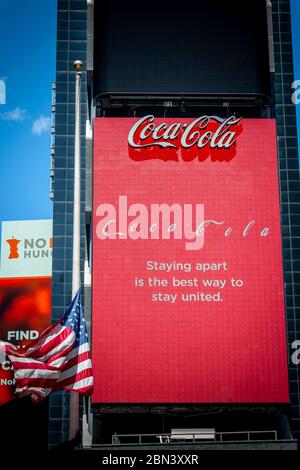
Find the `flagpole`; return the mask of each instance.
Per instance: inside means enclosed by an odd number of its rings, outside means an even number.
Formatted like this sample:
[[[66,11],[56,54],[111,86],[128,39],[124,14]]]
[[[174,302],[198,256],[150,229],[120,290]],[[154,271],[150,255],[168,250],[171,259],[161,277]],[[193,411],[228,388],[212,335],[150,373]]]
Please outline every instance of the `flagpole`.
[[[75,111],[75,140],[74,163],[74,192],[73,215],[73,244],[72,267],[72,297],[73,299],[80,287],[80,218],[81,212],[80,207],[81,177],[81,95],[81,86],[82,62],[78,60],[73,63],[76,73]],[[69,438],[70,440],[75,438],[79,430],[79,395],[75,392],[70,392],[70,411],[69,434]]]

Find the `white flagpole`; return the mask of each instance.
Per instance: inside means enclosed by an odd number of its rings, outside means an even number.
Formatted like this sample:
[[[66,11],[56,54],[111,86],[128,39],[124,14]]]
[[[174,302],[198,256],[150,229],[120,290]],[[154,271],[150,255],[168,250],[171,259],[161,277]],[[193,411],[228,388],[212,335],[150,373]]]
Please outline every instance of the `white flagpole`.
[[[73,217],[73,245],[72,268],[72,297],[73,299],[80,287],[80,213],[81,215],[80,206],[81,178],[81,95],[81,86],[82,62],[78,60],[74,62],[74,67],[76,71],[76,83],[75,106],[75,141],[74,164],[74,194]],[[69,435],[70,440],[75,438],[79,429],[79,397],[77,392],[70,392],[70,412]]]

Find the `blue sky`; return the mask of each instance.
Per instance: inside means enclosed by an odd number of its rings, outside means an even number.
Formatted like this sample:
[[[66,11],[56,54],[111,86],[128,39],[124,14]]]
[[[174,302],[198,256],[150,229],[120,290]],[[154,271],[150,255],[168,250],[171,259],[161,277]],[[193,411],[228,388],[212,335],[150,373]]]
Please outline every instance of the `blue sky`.
[[[1,153],[0,176],[0,221],[9,220],[52,218],[52,204],[49,197],[50,144],[49,123],[51,104],[51,83],[55,78],[56,0],[2,0],[0,10],[1,21],[0,32],[1,55],[0,72],[0,79],[5,79],[7,95],[5,104],[0,104],[0,149]],[[295,66],[295,79],[300,80],[300,0],[291,0],[293,27]],[[300,130],[300,103],[297,107],[298,119],[298,127]]]
[[[6,104],[0,104],[0,149],[1,153],[0,176],[1,180],[0,189],[0,220],[14,220],[48,218],[52,218],[52,204],[49,198],[50,139],[49,128],[49,120],[51,112],[51,84],[55,77],[55,57],[56,17],[56,0],[2,0],[0,8],[1,23],[0,30],[1,57],[0,70],[0,79],[5,79],[6,87]]]

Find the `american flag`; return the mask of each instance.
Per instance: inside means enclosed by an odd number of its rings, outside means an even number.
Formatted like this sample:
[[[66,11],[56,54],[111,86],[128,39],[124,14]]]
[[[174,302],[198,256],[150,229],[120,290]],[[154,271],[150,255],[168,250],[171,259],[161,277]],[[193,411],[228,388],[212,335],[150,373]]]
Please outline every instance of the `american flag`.
[[[93,391],[93,375],[87,331],[81,301],[80,291],[78,291],[62,318],[43,332],[38,339],[32,342],[25,348],[21,350],[9,343],[0,342],[0,346],[12,363],[14,370],[15,386],[15,394],[22,397],[30,394],[33,401],[40,401],[51,393],[57,390],[70,390],[86,395],[91,395]]]

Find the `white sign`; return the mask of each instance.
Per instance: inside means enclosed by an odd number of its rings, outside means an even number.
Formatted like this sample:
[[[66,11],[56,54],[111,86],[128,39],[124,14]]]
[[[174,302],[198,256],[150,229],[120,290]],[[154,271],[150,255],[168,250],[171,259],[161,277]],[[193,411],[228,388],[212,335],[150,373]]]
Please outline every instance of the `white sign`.
[[[1,250],[0,267],[0,278],[33,277],[48,276],[52,276],[52,220],[29,220],[25,221],[16,221],[2,222]]]

